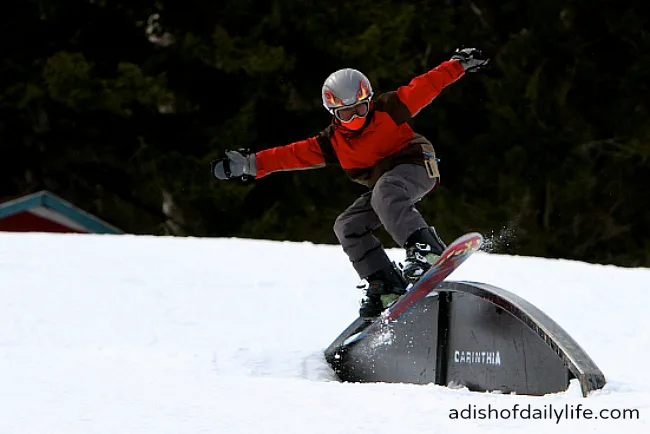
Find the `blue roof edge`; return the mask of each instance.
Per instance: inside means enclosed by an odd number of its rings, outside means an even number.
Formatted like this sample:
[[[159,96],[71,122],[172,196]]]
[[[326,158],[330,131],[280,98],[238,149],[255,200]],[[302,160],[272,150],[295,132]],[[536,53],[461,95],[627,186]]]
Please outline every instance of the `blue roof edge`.
[[[17,213],[41,206],[51,209],[75,221],[92,233],[103,234],[123,234],[123,231],[112,225],[85,211],[78,208],[66,200],[47,191],[43,190],[23,197],[0,204],[0,218],[5,218]]]
[[[42,198],[41,192],[39,192],[5,202],[0,204],[0,218],[5,218],[23,211],[29,209],[37,207],[42,205]]]

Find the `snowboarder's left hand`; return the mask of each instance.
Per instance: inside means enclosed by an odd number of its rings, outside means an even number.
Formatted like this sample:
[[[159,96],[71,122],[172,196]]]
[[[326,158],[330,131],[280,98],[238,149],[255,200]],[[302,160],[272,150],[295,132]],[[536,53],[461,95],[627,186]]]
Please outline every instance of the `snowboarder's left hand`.
[[[255,153],[251,153],[247,150],[241,149],[238,151],[225,150],[226,157],[218,161],[214,161],[212,165],[212,172],[215,177],[221,180],[227,180],[237,178],[246,179],[249,177],[255,178],[257,170],[256,167],[256,158]]]
[[[458,60],[461,65],[464,68],[465,72],[474,72],[479,70],[483,66],[487,64],[490,60],[479,49],[473,48],[465,48],[461,49],[456,49],[455,53],[451,58],[451,60]]]

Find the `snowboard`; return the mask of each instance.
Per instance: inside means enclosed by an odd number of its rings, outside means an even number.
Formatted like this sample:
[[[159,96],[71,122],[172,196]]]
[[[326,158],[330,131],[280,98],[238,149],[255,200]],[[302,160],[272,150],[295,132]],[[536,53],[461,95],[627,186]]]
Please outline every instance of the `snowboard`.
[[[396,321],[419,301],[430,293],[440,283],[464,262],[471,254],[480,249],[483,243],[483,236],[478,233],[468,233],[453,241],[434,263],[431,267],[405,294],[383,311],[381,315],[365,329],[345,340],[344,345],[348,345],[358,341],[390,323]]]

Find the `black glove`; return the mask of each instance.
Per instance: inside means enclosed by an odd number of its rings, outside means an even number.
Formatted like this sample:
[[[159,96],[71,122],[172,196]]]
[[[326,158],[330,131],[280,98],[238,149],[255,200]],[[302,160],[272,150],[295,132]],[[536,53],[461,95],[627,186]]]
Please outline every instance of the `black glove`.
[[[458,60],[461,65],[464,68],[465,72],[474,72],[479,70],[483,66],[487,64],[489,60],[480,50],[473,48],[465,48],[461,49],[456,49],[455,53],[451,58],[451,60]]]
[[[248,150],[242,149],[238,151],[225,150],[226,157],[220,160],[214,161],[212,163],[212,172],[215,177],[221,180],[225,180],[239,178],[246,180],[250,177],[255,178],[257,170],[256,167],[256,155]]]

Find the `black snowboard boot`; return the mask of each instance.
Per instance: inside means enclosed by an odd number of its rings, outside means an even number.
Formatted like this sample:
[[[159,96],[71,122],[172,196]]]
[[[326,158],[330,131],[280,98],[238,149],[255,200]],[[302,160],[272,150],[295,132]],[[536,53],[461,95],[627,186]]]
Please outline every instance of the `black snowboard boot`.
[[[360,317],[366,319],[373,319],[379,316],[384,309],[406,292],[407,283],[393,263],[390,266],[376,272],[366,278],[368,285],[365,296],[361,303],[361,307],[359,311]]]
[[[404,278],[410,283],[416,283],[420,278],[431,266],[447,247],[439,236],[436,230],[433,227],[421,229],[412,234],[408,239],[405,245],[406,251],[406,259],[402,271]]]

